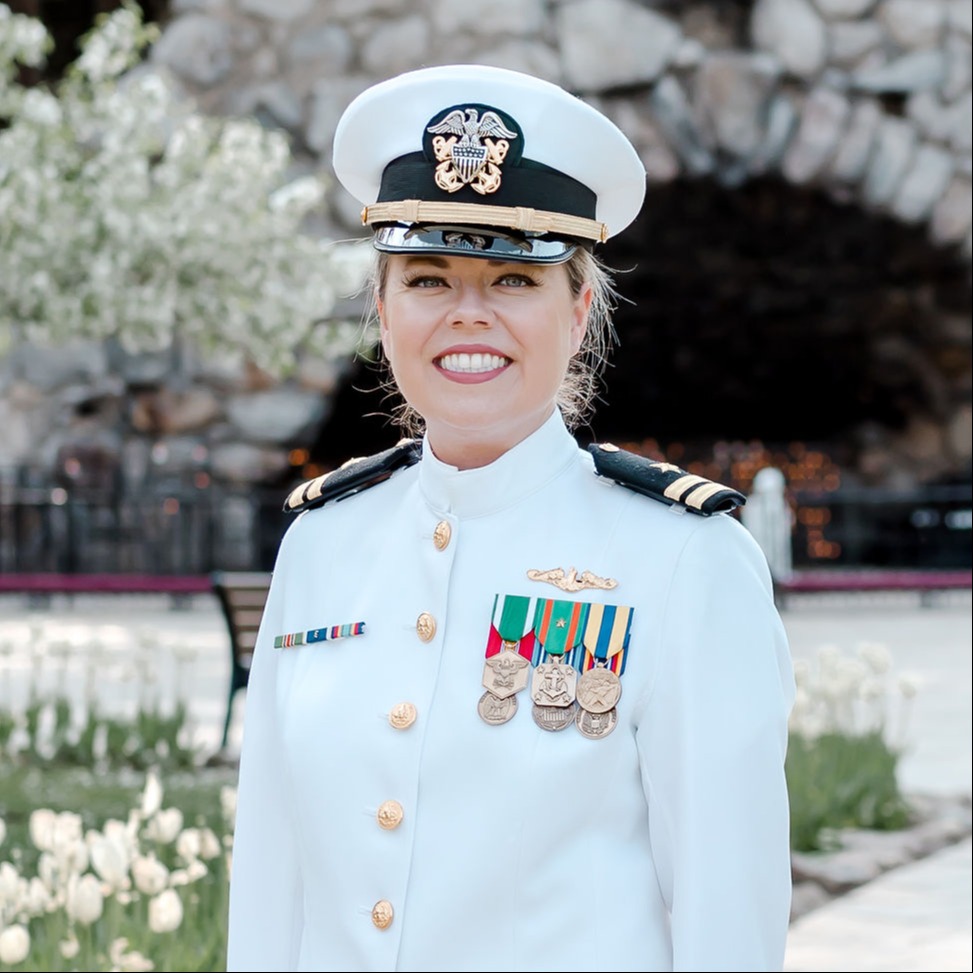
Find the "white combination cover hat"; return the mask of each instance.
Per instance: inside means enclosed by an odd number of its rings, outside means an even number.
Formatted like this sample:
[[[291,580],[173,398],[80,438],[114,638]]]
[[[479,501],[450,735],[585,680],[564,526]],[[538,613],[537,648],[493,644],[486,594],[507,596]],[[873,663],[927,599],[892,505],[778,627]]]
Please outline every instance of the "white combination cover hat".
[[[362,223],[373,228],[376,248],[393,252],[433,252],[548,263],[565,261],[578,245],[590,247],[620,232],[637,217],[644,199],[647,175],[637,152],[622,131],[598,110],[555,84],[516,71],[479,65],[449,65],[411,71],[370,87],[353,100],[340,118],[334,139],[333,166],[340,183],[363,205]]]

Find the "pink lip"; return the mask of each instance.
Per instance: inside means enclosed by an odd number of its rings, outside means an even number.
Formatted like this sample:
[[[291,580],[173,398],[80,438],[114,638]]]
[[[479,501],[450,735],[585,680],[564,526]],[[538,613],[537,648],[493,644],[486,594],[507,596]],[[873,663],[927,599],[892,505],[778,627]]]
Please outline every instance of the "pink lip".
[[[509,364],[490,371],[472,374],[446,371],[439,364],[439,360],[443,357],[450,354],[488,354],[506,358],[510,361],[510,357],[494,347],[483,344],[463,344],[450,347],[438,353],[433,362],[439,374],[448,380],[458,384],[481,384],[492,380],[508,369]]]

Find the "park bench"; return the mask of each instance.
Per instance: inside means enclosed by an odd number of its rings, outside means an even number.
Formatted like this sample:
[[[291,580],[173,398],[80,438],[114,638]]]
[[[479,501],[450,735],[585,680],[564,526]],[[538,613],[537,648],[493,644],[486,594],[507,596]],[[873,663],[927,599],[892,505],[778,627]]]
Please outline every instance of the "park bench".
[[[247,686],[254,647],[268,592],[271,577],[270,572],[217,571],[211,574],[212,589],[220,604],[229,634],[231,662],[227,707],[221,739],[221,750],[226,748],[232,715],[233,702],[237,694]]]

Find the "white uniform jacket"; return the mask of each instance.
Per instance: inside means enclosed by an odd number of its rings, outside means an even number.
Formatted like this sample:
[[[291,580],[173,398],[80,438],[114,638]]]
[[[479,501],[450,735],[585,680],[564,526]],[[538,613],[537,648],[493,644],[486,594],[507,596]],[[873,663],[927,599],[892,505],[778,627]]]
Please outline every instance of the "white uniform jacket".
[[[488,467],[461,472],[438,461],[425,444],[421,462],[352,497],[299,514],[281,543],[247,692],[230,896],[228,971],[776,970],[782,966],[790,903],[789,814],[783,763],[793,686],[789,653],[763,555],[747,531],[730,515],[703,517],[647,498],[598,476],[556,412],[539,430]],[[477,713],[494,602],[498,593],[633,607],[617,726],[603,739],[587,739],[573,724],[558,732],[541,729],[532,718],[529,687],[510,722],[489,726]],[[616,588],[569,593],[527,577],[528,570],[571,569],[618,581]],[[360,623],[364,631],[341,638],[275,649],[275,637]],[[400,703],[413,703],[416,719],[397,729],[388,718]]]

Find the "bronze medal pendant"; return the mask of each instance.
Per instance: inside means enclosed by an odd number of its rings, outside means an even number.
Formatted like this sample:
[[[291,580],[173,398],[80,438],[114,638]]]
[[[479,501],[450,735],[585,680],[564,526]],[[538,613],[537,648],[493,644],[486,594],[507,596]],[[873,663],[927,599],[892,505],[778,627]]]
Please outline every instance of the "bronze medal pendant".
[[[509,643],[504,643],[504,648],[500,653],[489,658],[485,662],[482,682],[483,686],[495,696],[502,699],[509,697],[526,688],[529,677],[530,662],[516,651],[508,648]]]
[[[578,730],[588,739],[600,739],[605,737],[613,731],[618,721],[617,710],[613,708],[603,713],[594,713],[582,708],[578,708],[575,721]]]
[[[532,646],[533,617],[537,599],[529,597],[496,595],[495,598],[490,636],[488,640],[481,684],[486,690],[477,703],[477,710],[481,718],[490,725],[499,725],[512,719],[517,710],[516,694],[527,687],[530,676],[530,657]]]
[[[516,713],[518,706],[516,696],[512,695],[502,699],[495,696],[488,691],[482,694],[477,705],[477,710],[481,718],[490,725],[500,725],[509,721]]]
[[[599,714],[607,712],[615,707],[621,697],[621,683],[617,675],[604,665],[600,664],[583,673],[578,681],[577,698],[581,707],[591,713]]]
[[[532,707],[532,717],[536,725],[545,731],[556,732],[561,731],[574,722],[578,707],[575,701],[565,707],[551,706],[542,706],[534,703]]]
[[[577,692],[579,708],[574,721],[580,733],[590,739],[601,739],[613,731],[618,721],[617,705],[621,696],[620,676],[624,669],[628,646],[633,610],[625,606],[591,605],[582,638],[585,651]]]
[[[572,721],[577,705],[575,699],[577,683],[577,671],[571,666],[554,657],[554,659],[540,664],[533,670],[531,696],[533,701],[532,714],[535,723],[543,729],[556,732],[565,729]]]

